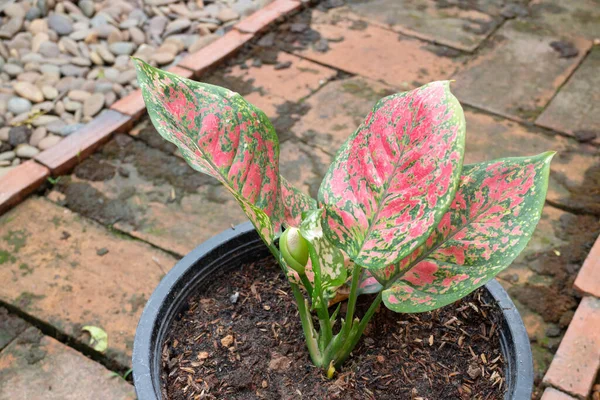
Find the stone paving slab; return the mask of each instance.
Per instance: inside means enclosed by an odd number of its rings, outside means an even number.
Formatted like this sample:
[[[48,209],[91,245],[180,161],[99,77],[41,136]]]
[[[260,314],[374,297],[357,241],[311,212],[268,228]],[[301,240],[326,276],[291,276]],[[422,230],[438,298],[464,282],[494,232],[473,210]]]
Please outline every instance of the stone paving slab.
[[[553,30],[558,33],[570,35],[579,35],[591,40],[600,38],[600,8],[597,1],[593,0],[533,0],[530,5],[533,20],[537,23],[545,26]]]
[[[592,141],[596,144],[600,144],[600,89],[600,47],[596,46],[566,83],[536,121],[536,124],[577,137],[585,141]]]
[[[455,92],[461,102],[497,114],[524,121],[533,121],[543,110],[555,93],[568,78],[584,57],[591,46],[591,41],[578,37],[564,38],[544,28],[527,21],[513,20],[507,22],[495,33],[492,45],[483,50],[459,73],[453,77],[456,81]],[[567,47],[576,50],[576,56],[565,58],[550,45],[554,42],[558,42]]]
[[[30,326],[27,322],[13,314],[9,313],[7,309],[3,307],[0,307],[0,351],[5,347],[16,337],[26,329]],[[0,254],[0,262],[1,260],[2,254]]]
[[[311,28],[320,33],[323,38],[328,39],[328,50],[323,52],[313,47],[302,50],[298,50],[297,54],[317,62],[334,67],[347,72],[382,81],[404,90],[409,89],[434,80],[446,79],[452,76],[460,65],[459,60],[439,55],[435,52],[441,50],[434,45],[404,36],[383,28],[367,24],[362,24],[357,27],[356,23],[348,19],[339,20],[328,15],[314,11]]]
[[[535,155],[547,151],[557,151],[552,161],[547,199],[550,203],[580,211],[600,211],[599,203],[590,192],[593,183],[587,175],[600,168],[600,154],[597,148],[588,144],[581,144],[574,140],[557,135],[546,134],[533,128],[528,128],[518,123],[467,109],[465,113],[467,128],[467,137],[464,163],[473,163],[503,157]]]
[[[380,0],[356,0],[349,2],[349,8],[356,14],[380,25],[402,33],[469,52],[474,51],[497,26],[503,19],[480,11],[485,10],[497,15],[500,11],[496,1],[477,1],[471,2],[467,5],[448,2],[441,2],[433,0],[415,1]]]
[[[291,54],[283,52],[278,52],[277,57],[273,64],[263,64],[259,67],[253,66],[250,61],[240,65],[235,65],[223,71],[217,71],[206,79],[206,82],[226,87],[243,95],[245,99],[266,113],[269,118],[276,118],[278,114],[277,107],[287,101],[296,102],[310,95],[335,76],[337,71]],[[282,68],[280,67],[289,63],[289,67]]]
[[[0,281],[7,284],[0,285],[0,299],[86,345],[90,337],[80,329],[86,325],[98,326],[108,333],[107,357],[124,368],[129,366],[135,329],[144,304],[162,277],[176,261],[173,257],[142,243],[119,236],[76,214],[41,198],[31,198],[0,218],[0,251],[7,256],[0,270]]]
[[[175,147],[161,138],[148,121],[135,139],[125,135],[118,135],[99,152],[79,165],[70,178],[65,177],[50,197],[73,211],[120,230],[173,253],[183,256],[205,240],[247,219],[235,201],[216,180],[191,169],[183,159],[174,155]],[[148,145],[143,141],[147,141],[158,148]]]
[[[104,367],[52,338],[43,335],[35,328],[31,327],[21,334],[6,348],[0,354],[0,400],[32,400],[36,399],[53,400],[94,400],[99,399],[122,400],[132,400],[136,398],[133,386],[122,379],[114,376],[111,372]]]

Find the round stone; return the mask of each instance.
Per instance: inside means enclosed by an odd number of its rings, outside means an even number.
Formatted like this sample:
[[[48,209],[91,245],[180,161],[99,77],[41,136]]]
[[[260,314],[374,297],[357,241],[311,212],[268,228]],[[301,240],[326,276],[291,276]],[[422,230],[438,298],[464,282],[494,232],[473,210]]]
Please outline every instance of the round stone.
[[[31,83],[29,82],[18,82],[14,84],[14,90],[18,95],[35,103],[38,103],[44,101],[44,96],[40,89]]]
[[[31,129],[25,126],[19,126],[15,127],[12,127],[9,132],[9,136],[8,141],[10,145],[14,147],[29,142],[29,139],[32,133]]]
[[[12,3],[14,4],[9,4],[5,6],[3,11],[6,16],[10,17],[15,18],[15,17],[22,18],[24,17],[26,13],[25,8],[24,8],[22,3]]]
[[[48,31],[48,24],[46,20],[42,19],[34,19],[30,24],[28,30],[33,34],[42,33],[47,33]]]
[[[174,59],[174,55],[173,53],[165,52],[158,52],[160,53],[155,53],[152,58],[158,65],[164,65],[169,63],[173,61]]]
[[[75,101],[79,102],[83,102],[89,98],[90,96],[91,98],[91,93],[81,90],[69,90],[68,95],[69,99]]]
[[[46,137],[47,133],[47,132],[46,128],[42,127],[37,127],[33,132],[28,143],[33,146],[38,146],[39,142],[44,138]]]
[[[222,22],[224,23],[235,20],[239,18],[239,14],[234,10],[230,8],[222,8],[224,9],[220,10],[216,17]]]
[[[93,2],[89,0],[80,0],[78,4],[79,7],[83,13],[85,15],[89,18],[93,16],[95,12],[95,8]]]
[[[31,21],[41,17],[42,15],[41,10],[37,7],[33,7],[29,9],[26,14],[25,17],[26,20]]]
[[[60,142],[62,138],[60,136],[52,135],[48,135],[42,139],[38,144],[37,147],[41,150],[46,150],[52,147]]]
[[[52,86],[44,85],[41,89],[44,96],[47,100],[54,100],[58,95],[58,90]]]
[[[16,115],[30,111],[32,107],[32,103],[28,100],[24,98],[18,97],[12,97],[8,102],[7,107],[8,111],[9,111]]]
[[[55,58],[59,56],[60,52],[59,48],[57,44],[49,41],[46,41],[41,43],[40,42],[38,52],[45,57],[51,58]]]
[[[22,144],[18,146],[17,146],[15,150],[15,153],[17,157],[21,158],[25,158],[27,159],[32,158],[40,152],[37,148],[31,145],[27,144]]]
[[[109,50],[115,55],[131,55],[134,51],[136,46],[135,43],[127,42],[114,42],[109,45]]]
[[[8,63],[3,66],[2,70],[6,73],[11,77],[14,77],[23,72],[25,70],[20,66],[15,64],[9,63]]]
[[[12,161],[16,156],[15,152],[13,151],[8,151],[6,152],[0,153],[0,161]]]
[[[103,108],[105,99],[104,95],[101,93],[95,93],[86,100],[83,105],[83,117],[93,117]]]
[[[47,18],[49,28],[56,32],[57,34],[62,36],[64,35],[68,35],[73,32],[73,23],[70,18],[63,14],[54,13]]]

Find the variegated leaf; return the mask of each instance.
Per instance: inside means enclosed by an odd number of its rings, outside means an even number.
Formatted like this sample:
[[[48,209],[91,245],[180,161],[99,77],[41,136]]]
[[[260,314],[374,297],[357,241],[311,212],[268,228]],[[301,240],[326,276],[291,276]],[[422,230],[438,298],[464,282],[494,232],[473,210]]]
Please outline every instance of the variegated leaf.
[[[461,106],[449,89],[449,82],[434,82],[412,91],[389,96],[379,101],[364,122],[342,147],[329,169],[319,190],[319,202],[326,210],[323,229],[332,242],[345,252],[357,263],[370,269],[380,269],[408,255],[429,236],[449,206],[454,196],[461,172],[465,137],[465,122]]]
[[[277,136],[272,125],[264,113],[247,102],[238,94],[227,89],[182,78],[174,74],[154,68],[140,60],[134,59],[140,85],[149,115],[154,125],[163,138],[177,145],[186,161],[195,169],[218,179],[234,196],[255,226],[260,235],[269,243],[273,240],[274,232],[278,230],[282,220],[280,198],[279,167],[279,148]]]
[[[525,247],[531,237],[540,218],[547,191],[550,161],[554,153],[545,153],[534,157],[508,158],[464,167],[460,185],[453,203],[433,233],[422,246],[398,264],[379,271],[373,271],[380,282],[389,282],[383,292],[383,300],[387,307],[398,312],[420,312],[432,310],[456,301],[484,284],[511,263]]]
[[[303,213],[317,208],[317,204],[316,200],[299,190],[290,183],[282,176],[280,178],[282,203],[284,210],[284,223],[288,226],[298,227],[300,225]]]
[[[367,294],[372,294],[379,293],[383,288],[382,284],[376,279],[370,271],[366,269],[362,269],[362,273],[360,279],[358,289],[358,295]]]
[[[314,276],[314,286],[319,286],[324,289],[338,286],[343,284],[346,279],[347,273],[342,252],[338,249],[324,236],[321,224],[321,218],[324,211],[321,209],[307,211],[299,228],[302,235],[308,242],[310,260]]]

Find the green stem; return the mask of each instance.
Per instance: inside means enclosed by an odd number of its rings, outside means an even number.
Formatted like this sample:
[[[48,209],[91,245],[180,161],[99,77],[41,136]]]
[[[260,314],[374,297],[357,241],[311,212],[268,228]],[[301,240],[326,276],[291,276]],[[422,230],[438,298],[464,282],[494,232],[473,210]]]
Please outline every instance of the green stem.
[[[338,353],[336,358],[334,361],[336,368],[339,368],[349,355],[354,349],[358,343],[368,323],[381,303],[382,299],[382,292],[379,292],[378,296],[374,300],[365,314],[358,325],[355,325],[355,329],[353,329],[351,337],[346,341]]]
[[[348,304],[345,321],[343,326],[341,332],[345,336],[347,336],[352,326],[353,322],[355,308],[358,295],[358,287],[361,268],[358,264],[355,263],[353,268],[352,275],[351,287],[349,295]]]
[[[314,329],[312,321],[312,317],[309,310],[308,305],[297,284],[290,282],[292,289],[298,308],[307,347],[313,364],[319,367],[322,367],[322,356],[317,339],[318,335]]]
[[[312,285],[307,276],[305,275],[307,274],[297,274],[299,275],[303,285],[305,288],[308,294],[308,297],[312,299],[313,289]]]

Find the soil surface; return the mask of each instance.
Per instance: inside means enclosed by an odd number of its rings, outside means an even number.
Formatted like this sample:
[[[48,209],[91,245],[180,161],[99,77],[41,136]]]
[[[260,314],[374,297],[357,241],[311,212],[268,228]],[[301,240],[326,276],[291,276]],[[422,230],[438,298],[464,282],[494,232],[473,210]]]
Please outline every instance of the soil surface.
[[[271,259],[243,266],[239,270],[217,277],[200,293],[190,299],[188,307],[175,322],[163,346],[162,360],[163,372],[163,397],[170,400],[189,399],[386,399],[502,399],[505,390],[504,363],[500,349],[497,325],[499,311],[484,302],[479,291],[454,304],[432,312],[412,315],[394,313],[383,307],[374,316],[361,341],[341,371],[328,381],[321,370],[313,366],[308,356],[296,308],[287,284],[275,263]],[[358,315],[366,310],[373,298],[364,296],[359,299]]]

